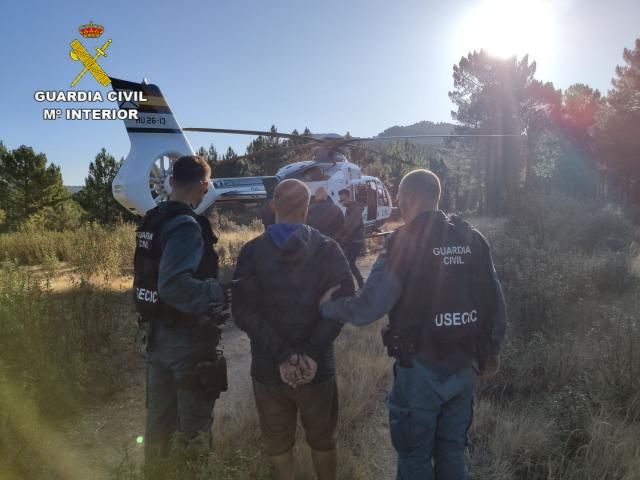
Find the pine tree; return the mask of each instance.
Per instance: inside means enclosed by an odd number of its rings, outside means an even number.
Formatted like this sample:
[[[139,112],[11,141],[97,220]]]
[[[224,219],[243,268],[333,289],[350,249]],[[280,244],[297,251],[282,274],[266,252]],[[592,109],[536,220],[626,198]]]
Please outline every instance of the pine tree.
[[[594,154],[593,138],[591,133],[596,121],[596,113],[601,102],[600,92],[584,84],[574,84],[564,91],[562,97],[562,103],[555,120],[556,130],[556,143],[559,147],[559,155],[556,160],[553,174],[555,187],[562,192],[581,198],[594,198],[597,193],[597,167]]]
[[[264,136],[259,136],[247,146],[246,155],[251,155],[249,166],[250,175],[274,175],[280,167],[287,163],[285,153],[280,149],[288,145],[278,137]],[[277,133],[276,125],[272,125],[269,132]]]
[[[210,144],[209,148],[207,149],[203,146],[200,147],[196,153],[199,156],[205,160],[209,165],[213,171],[216,163],[219,159],[217,150],[213,144]]]
[[[636,40],[634,49],[624,49],[623,56],[626,65],[616,67],[616,77],[612,81],[613,89],[609,91],[605,104],[600,107],[597,117],[596,142],[602,169],[614,181],[616,186],[622,191],[626,198],[640,205],[640,38]]]
[[[112,155],[108,154],[105,148],[102,148],[100,152],[95,156],[95,161],[90,163],[88,175],[85,179],[85,186],[81,191],[73,196],[78,202],[87,212],[92,220],[105,224],[112,223],[121,218],[130,218],[131,214],[126,211],[114,198],[112,192],[112,183],[120,167],[122,161],[117,161]]]
[[[314,143],[310,140],[303,138],[292,138],[281,142],[282,147],[296,147],[289,150],[278,152],[279,156],[277,163],[274,167],[274,173],[276,173],[278,169],[287,164],[303,160],[308,160],[313,157]],[[302,137],[311,137],[311,131],[306,127],[301,135],[296,128],[290,133],[293,135],[299,135]]]
[[[538,174],[545,171],[544,166],[549,160],[548,141],[556,139],[555,128],[559,120],[562,103],[562,92],[554,87],[553,83],[533,80],[527,87],[527,107],[528,115],[526,129],[526,137],[525,141],[526,155],[525,177],[524,182],[527,190],[538,190],[542,188],[542,177]]]
[[[5,212],[7,225],[12,229],[32,215],[39,212],[45,207],[52,207],[71,198],[63,185],[60,168],[54,164],[47,165],[47,159],[44,153],[36,154],[32,148],[23,145],[16,149],[9,152],[3,145],[0,149],[0,184],[2,192],[0,199],[0,208]]]
[[[236,152],[234,151],[232,147],[229,146],[227,150],[224,155],[223,154],[222,160],[231,160],[236,158],[237,156]]]
[[[249,175],[249,168],[244,159],[238,159],[238,157],[234,150],[229,146],[226,152],[212,167],[212,177],[217,178],[227,178],[240,177]]]
[[[527,125],[530,111],[527,92],[534,79],[536,68],[536,62],[530,63],[527,55],[519,60],[516,56],[506,59],[495,58],[480,50],[460,59],[459,65],[454,65],[454,90],[449,93],[450,100],[457,106],[457,111],[452,112],[453,118],[461,123],[460,133],[496,134],[519,135]],[[486,211],[491,214],[501,214],[516,194],[524,164],[523,146],[519,137],[506,137],[502,138],[487,138],[478,140],[478,162],[476,166],[476,175],[483,180],[484,187],[480,196],[480,208],[486,207]]]
[[[208,154],[207,161],[211,164],[212,164],[218,161],[218,153],[214,145],[212,144],[211,144],[208,150]]]

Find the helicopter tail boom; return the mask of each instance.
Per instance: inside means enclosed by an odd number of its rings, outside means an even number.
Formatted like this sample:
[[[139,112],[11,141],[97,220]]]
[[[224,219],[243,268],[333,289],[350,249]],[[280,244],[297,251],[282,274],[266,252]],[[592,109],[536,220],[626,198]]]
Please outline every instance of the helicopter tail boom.
[[[245,177],[223,178],[216,178],[211,180],[218,195],[216,203],[252,203],[263,200],[272,198],[276,186],[279,181],[278,177],[273,176],[271,177]]]
[[[131,148],[112,184],[113,195],[124,207],[138,215],[142,215],[167,198],[171,188],[168,181],[172,162],[184,155],[193,155],[194,151],[178,123],[161,91],[156,85],[131,82],[111,77],[112,88],[123,98],[128,98],[119,104],[119,109],[138,110],[137,119],[125,119],[124,123],[131,143]],[[203,210],[216,200],[213,188],[208,194],[199,210]]]

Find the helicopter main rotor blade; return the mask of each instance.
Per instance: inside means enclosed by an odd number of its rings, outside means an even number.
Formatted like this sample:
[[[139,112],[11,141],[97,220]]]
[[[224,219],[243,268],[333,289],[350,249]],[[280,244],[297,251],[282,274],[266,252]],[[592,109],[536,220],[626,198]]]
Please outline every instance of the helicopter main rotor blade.
[[[324,140],[309,136],[267,131],[244,130],[234,129],[208,128],[192,127],[188,127],[183,129],[183,131],[188,131],[210,133],[218,133],[242,135],[261,136],[301,140],[310,140],[321,144]]]
[[[346,146],[350,146],[357,142],[394,141],[427,138],[489,138],[512,137],[518,137],[525,136],[522,134],[426,134],[422,135],[393,136],[387,137],[354,137],[338,139],[328,139],[324,142],[330,142],[331,147],[337,148]]]
[[[424,134],[422,135],[392,136],[386,137],[369,137],[344,139],[345,143],[356,142],[384,141],[393,140],[401,140],[427,138],[455,138],[459,137],[476,138],[488,138],[511,137],[522,137],[526,135],[522,134]]]

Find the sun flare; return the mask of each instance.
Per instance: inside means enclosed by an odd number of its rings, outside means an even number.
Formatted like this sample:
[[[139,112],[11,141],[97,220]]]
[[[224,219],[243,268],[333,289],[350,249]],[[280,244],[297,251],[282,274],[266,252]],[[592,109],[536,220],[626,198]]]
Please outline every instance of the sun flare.
[[[528,54],[535,56],[543,54],[552,47],[553,37],[553,13],[550,2],[542,0],[484,0],[468,12],[461,22],[461,30],[459,37],[462,43],[461,47],[466,51],[483,49],[496,56],[503,57]]]

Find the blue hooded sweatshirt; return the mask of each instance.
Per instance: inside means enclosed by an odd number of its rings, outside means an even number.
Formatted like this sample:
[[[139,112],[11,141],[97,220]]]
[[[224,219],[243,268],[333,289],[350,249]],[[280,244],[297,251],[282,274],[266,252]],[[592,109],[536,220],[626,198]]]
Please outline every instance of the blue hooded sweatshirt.
[[[294,233],[303,225],[299,224],[273,224],[267,226],[267,231],[271,237],[273,241],[278,248],[282,248],[286,243],[293,233]]]

